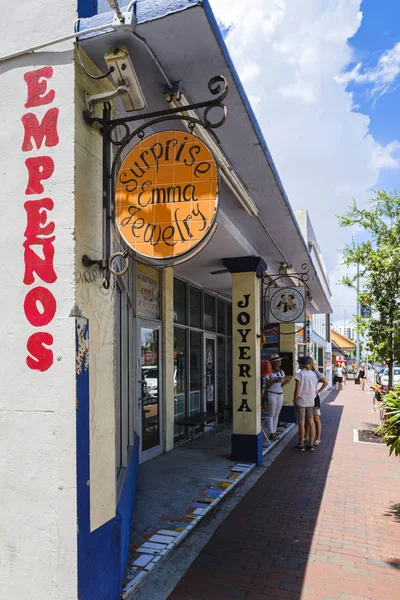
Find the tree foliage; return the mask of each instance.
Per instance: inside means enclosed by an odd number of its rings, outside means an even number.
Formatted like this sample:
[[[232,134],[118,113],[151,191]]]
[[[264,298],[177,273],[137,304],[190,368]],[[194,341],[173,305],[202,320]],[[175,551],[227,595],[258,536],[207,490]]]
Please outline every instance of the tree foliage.
[[[343,264],[349,266],[359,265],[361,286],[362,291],[359,295],[359,302],[370,302],[373,314],[368,318],[357,318],[357,326],[360,332],[369,336],[373,346],[379,350],[381,357],[389,364],[389,387],[392,383],[392,366],[394,360],[400,360],[399,330],[400,316],[399,292],[400,288],[400,197],[396,194],[378,190],[366,208],[359,208],[355,201],[342,216],[337,216],[342,227],[358,227],[368,234],[368,239],[362,242],[346,245],[343,251]],[[340,282],[349,287],[356,288],[357,275],[345,275]]]

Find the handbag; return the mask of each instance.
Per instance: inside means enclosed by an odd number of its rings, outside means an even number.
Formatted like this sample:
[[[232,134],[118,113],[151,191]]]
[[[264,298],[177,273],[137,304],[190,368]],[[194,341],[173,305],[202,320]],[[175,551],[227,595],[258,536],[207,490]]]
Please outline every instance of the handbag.
[[[357,376],[355,379],[356,380],[354,380],[356,385],[359,384],[360,384],[360,380]]]

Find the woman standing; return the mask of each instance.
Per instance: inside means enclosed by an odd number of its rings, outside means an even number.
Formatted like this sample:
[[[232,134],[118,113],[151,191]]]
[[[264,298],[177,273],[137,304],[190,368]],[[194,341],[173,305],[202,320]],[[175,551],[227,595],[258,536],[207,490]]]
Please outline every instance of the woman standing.
[[[314,415],[315,437],[314,446],[320,445],[321,441],[321,436],[322,426],[320,416],[321,415],[319,394],[328,386],[328,380],[315,368],[315,364],[312,358],[310,356],[310,367],[312,372],[315,373],[317,379],[318,385],[322,383],[322,386],[318,389],[314,404]],[[310,435],[308,431],[307,421],[306,423],[306,432],[305,436],[308,441],[310,439]]]
[[[334,378],[335,388],[337,392],[339,388],[339,383],[341,387],[342,390],[343,388],[343,375],[341,363],[337,362],[336,365],[334,372]]]
[[[367,373],[366,368],[364,363],[361,363],[357,375],[357,377],[360,381],[360,386],[362,391],[364,391],[365,384],[367,377]]]
[[[272,367],[272,372],[266,376],[266,383],[265,387],[268,394],[268,412],[267,425],[269,433],[269,439],[272,441],[276,441],[278,437],[276,432],[278,424],[279,416],[283,402],[283,386],[289,382],[289,379],[285,378],[285,374],[283,370],[281,370],[281,357],[277,354],[271,355],[270,360]]]

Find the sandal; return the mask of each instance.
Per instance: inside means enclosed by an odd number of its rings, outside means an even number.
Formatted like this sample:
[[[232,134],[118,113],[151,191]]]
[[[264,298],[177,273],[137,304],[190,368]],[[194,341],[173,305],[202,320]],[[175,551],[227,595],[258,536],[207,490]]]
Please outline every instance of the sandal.
[[[321,441],[320,440],[316,440],[314,443],[314,446],[316,446],[320,445]]]

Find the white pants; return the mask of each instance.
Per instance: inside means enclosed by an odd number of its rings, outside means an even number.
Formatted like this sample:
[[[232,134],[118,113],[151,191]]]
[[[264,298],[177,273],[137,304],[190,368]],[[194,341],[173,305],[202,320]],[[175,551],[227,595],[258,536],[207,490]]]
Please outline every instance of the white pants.
[[[272,392],[268,392],[268,412],[270,416],[266,421],[268,432],[270,434],[276,433],[280,413],[282,408],[283,402],[283,394],[279,394]]]

